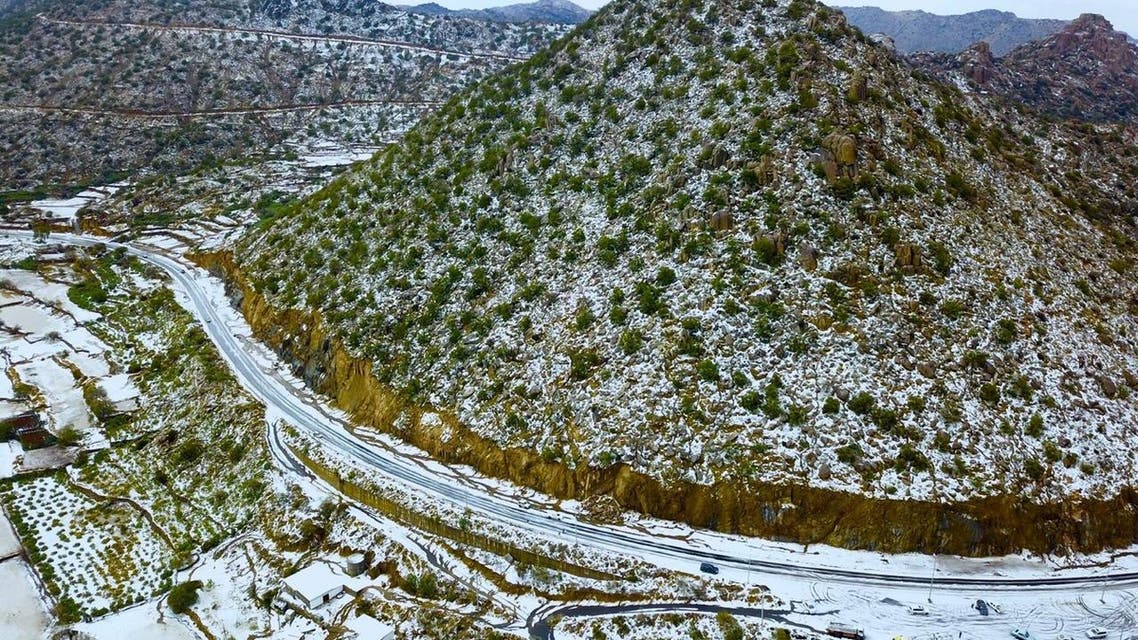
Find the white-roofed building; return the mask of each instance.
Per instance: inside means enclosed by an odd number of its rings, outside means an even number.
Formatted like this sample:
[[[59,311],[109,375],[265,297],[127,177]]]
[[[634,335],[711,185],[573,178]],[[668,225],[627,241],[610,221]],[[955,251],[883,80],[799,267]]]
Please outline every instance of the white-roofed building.
[[[368,615],[361,615],[345,623],[346,627],[352,631],[355,635],[356,640],[394,640],[395,628]]]
[[[345,586],[345,575],[330,565],[317,562],[283,579],[284,590],[290,595],[299,600],[311,610],[329,602],[346,591],[351,595],[355,592]]]

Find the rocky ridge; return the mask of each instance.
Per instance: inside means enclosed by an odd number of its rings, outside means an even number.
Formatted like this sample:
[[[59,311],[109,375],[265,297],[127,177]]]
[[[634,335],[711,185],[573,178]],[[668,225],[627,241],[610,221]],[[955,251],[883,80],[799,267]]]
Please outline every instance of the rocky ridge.
[[[525,469],[561,469],[548,489],[578,498],[590,491],[589,477],[622,469],[656,483],[660,492],[615,491],[624,505],[659,514],[669,509],[668,487],[702,505],[683,515],[702,525],[769,534],[806,493],[932,505],[968,532],[961,515],[987,500],[1044,505],[1129,499],[1138,416],[1129,397],[1136,385],[1133,263],[1138,151],[1117,129],[1060,125],[918,77],[887,50],[865,40],[837,13],[811,2],[616,1],[552,49],[455,97],[391,149],[249,234],[235,253],[262,308],[303,315],[274,332],[276,345],[304,345],[305,373],[321,387],[337,381],[322,354],[337,344],[336,367],[375,382],[331,390],[372,408],[360,388],[384,389],[384,409],[372,415],[393,433],[431,432],[444,444],[468,432],[506,452],[500,458],[460,445],[448,455],[507,477],[527,477]],[[1059,506],[1038,548],[1102,547],[1104,532]],[[1014,509],[955,541],[960,552],[996,551],[1025,541],[998,537]],[[847,524],[825,540],[850,546],[879,545],[891,534]],[[939,535],[927,530],[914,547]]]
[[[1038,41],[1025,43],[1001,58],[983,41],[956,55],[924,54],[911,56],[914,64],[950,82],[1006,96],[1039,111],[1056,117],[1101,122],[1119,122],[1138,125],[1138,47],[1101,15],[1084,14],[1060,31]]]

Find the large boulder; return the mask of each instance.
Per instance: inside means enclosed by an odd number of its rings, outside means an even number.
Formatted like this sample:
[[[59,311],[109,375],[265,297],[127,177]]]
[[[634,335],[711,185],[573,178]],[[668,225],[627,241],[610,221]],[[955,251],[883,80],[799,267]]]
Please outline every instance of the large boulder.
[[[921,246],[908,243],[902,243],[895,246],[895,266],[904,272],[909,274],[917,272],[923,265]]]

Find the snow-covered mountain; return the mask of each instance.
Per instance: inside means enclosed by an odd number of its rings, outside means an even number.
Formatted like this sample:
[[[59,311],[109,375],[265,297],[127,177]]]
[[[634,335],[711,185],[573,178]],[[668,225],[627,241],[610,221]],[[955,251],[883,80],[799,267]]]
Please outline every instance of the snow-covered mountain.
[[[1124,525],[1089,526],[1057,504],[1074,497],[1109,521],[1127,499],[1136,453],[1119,444],[1138,431],[1134,263],[1138,149],[1116,129],[1058,124],[925,78],[850,27],[843,15],[811,1],[615,0],[566,40],[454,97],[389,150],[250,234],[236,252],[258,328],[314,382],[363,418],[438,455],[569,498],[607,491],[628,507],[705,526],[839,544],[922,548],[934,540],[966,553],[1105,544],[1132,534]],[[945,531],[885,529],[869,515],[896,499],[913,501],[912,518],[946,522]]]

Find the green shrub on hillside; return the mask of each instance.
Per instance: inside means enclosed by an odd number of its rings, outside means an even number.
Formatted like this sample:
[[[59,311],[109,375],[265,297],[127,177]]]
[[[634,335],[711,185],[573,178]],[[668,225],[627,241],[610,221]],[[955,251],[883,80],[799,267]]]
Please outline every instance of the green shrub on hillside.
[[[183,614],[199,601],[198,590],[204,586],[202,582],[197,580],[180,583],[172,588],[167,598],[167,604],[174,613]]]

